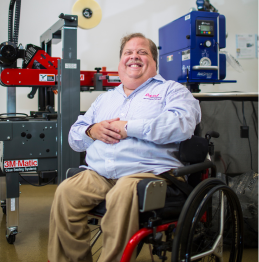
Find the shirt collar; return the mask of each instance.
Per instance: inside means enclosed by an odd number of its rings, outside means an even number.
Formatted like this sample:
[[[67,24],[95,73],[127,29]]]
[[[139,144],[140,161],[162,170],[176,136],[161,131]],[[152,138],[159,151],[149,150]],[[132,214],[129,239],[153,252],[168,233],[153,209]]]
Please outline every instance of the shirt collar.
[[[153,79],[163,82],[164,83],[167,81],[159,74],[158,74],[152,78],[155,78]]]

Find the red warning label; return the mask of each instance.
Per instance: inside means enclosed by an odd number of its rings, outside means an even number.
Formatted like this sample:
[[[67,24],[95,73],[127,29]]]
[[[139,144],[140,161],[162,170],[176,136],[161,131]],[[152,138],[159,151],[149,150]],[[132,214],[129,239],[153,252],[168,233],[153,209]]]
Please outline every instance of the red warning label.
[[[12,160],[4,161],[4,168],[5,172],[21,172],[36,171],[38,166],[38,159],[31,159],[29,160]]]
[[[85,75],[84,74],[80,74],[80,81],[84,81],[85,79]]]

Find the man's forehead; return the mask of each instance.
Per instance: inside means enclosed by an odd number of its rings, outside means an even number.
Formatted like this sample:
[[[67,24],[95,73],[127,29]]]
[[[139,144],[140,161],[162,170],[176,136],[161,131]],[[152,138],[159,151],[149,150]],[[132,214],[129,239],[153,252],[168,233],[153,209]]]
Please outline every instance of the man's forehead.
[[[142,47],[136,47],[138,48],[131,47],[133,48],[128,47],[128,49],[126,46],[124,50],[147,50],[148,52],[149,48],[147,47],[148,48]]]
[[[148,51],[149,51],[150,47],[149,49],[149,41],[147,39],[143,38],[132,38],[132,39],[128,41],[125,45],[124,50],[137,50],[144,49]]]

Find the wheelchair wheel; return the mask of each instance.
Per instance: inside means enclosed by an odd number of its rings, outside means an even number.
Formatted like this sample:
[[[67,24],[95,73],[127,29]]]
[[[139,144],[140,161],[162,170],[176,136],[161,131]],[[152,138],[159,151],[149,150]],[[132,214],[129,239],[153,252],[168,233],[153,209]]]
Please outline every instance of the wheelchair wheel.
[[[232,189],[227,186],[220,179],[209,178],[200,183],[193,191],[188,198],[180,215],[175,236],[173,243],[172,254],[172,261],[212,261],[219,262],[226,261],[241,262],[243,250],[243,221],[242,212],[238,198]]]

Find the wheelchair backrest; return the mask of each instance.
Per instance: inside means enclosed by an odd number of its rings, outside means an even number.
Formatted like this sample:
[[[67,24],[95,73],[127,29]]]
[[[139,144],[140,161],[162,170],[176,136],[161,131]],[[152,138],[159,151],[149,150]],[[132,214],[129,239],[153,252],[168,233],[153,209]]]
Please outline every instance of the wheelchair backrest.
[[[179,155],[180,161],[192,164],[200,163],[204,161],[209,151],[209,141],[205,138],[193,135],[191,138],[181,142],[180,144],[179,151]]]
[[[179,153],[179,157],[182,162],[193,164],[204,162],[209,151],[209,140],[205,138],[193,135],[190,139],[181,142],[180,144]],[[197,186],[202,180],[202,172],[197,172],[189,175],[188,180],[188,182],[193,188]]]

